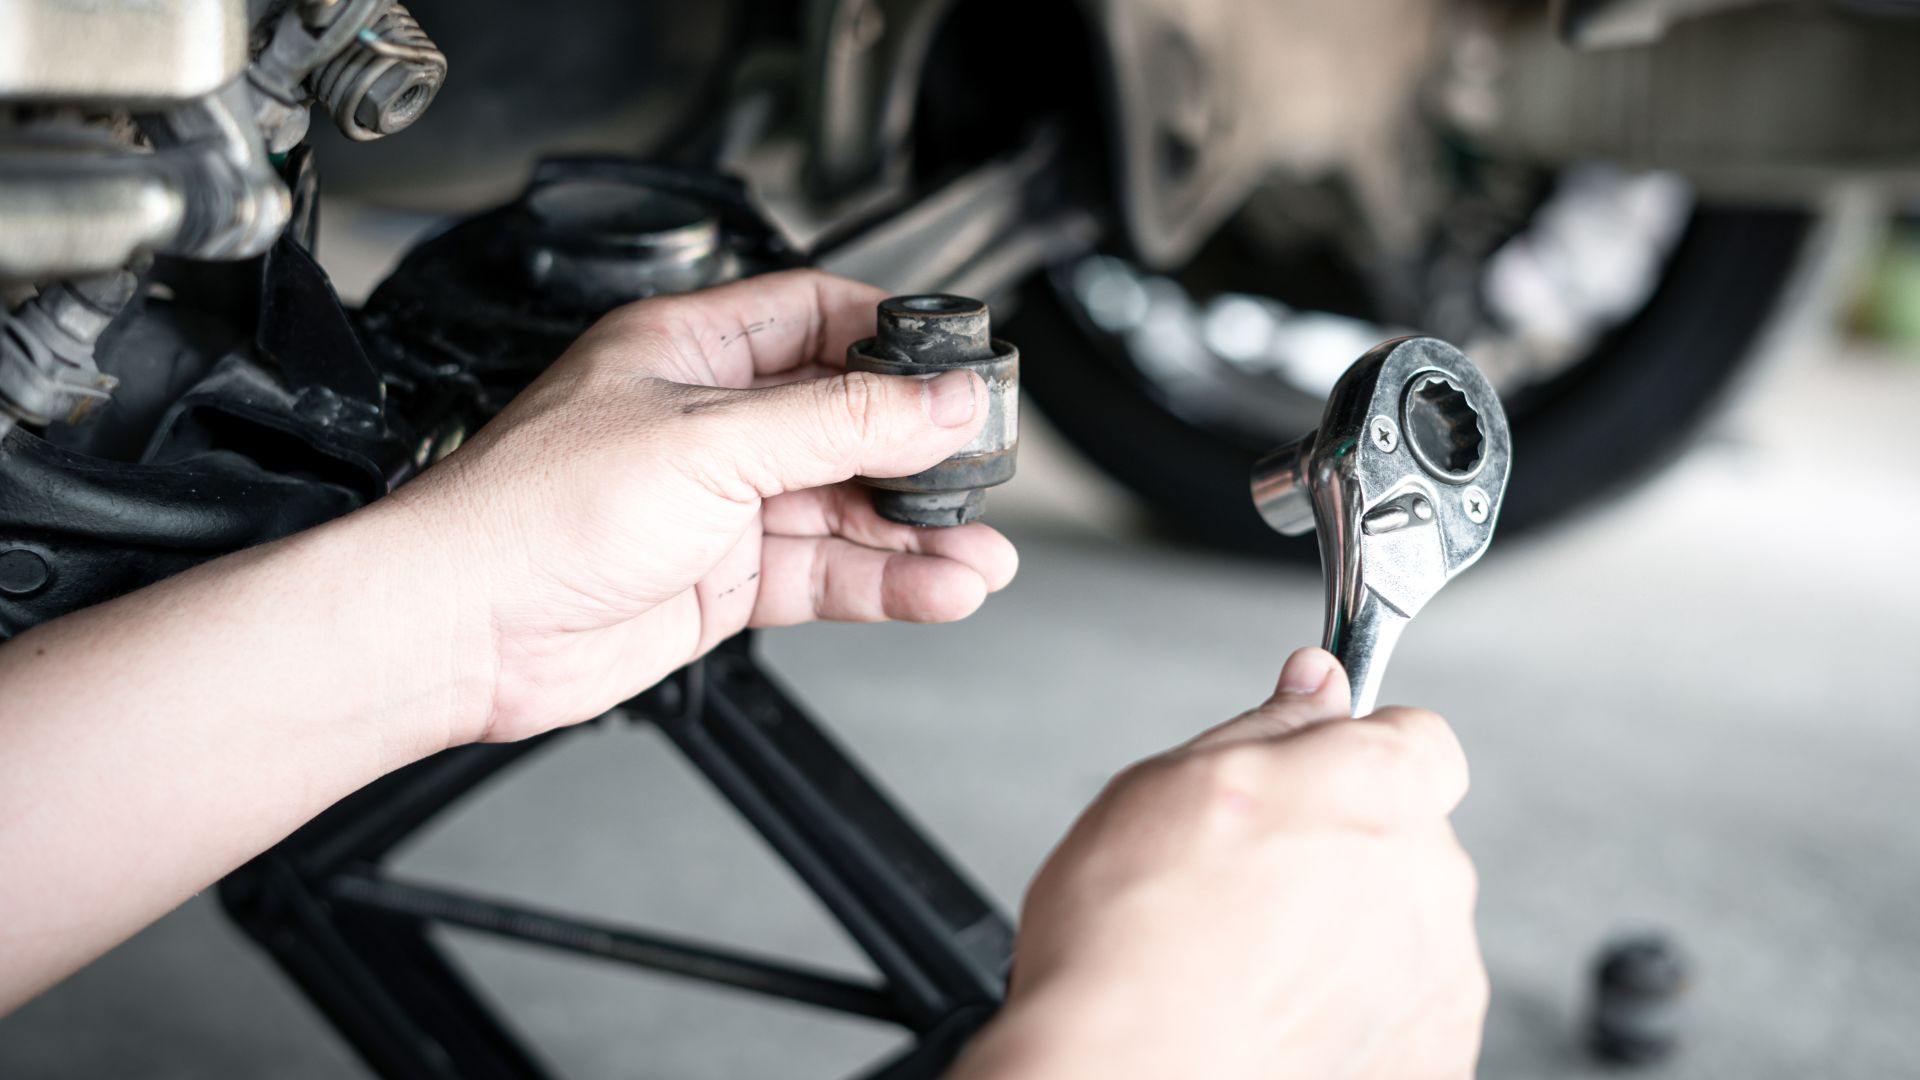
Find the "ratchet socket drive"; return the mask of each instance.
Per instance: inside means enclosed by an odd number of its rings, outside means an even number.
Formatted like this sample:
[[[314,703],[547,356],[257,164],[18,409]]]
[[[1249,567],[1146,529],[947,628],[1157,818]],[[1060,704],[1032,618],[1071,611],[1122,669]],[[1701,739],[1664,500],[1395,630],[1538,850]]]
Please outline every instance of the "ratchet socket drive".
[[[1326,586],[1324,646],[1342,662],[1351,680],[1354,716],[1372,712],[1390,654],[1404,627],[1448,580],[1481,557],[1490,542],[1509,474],[1512,441],[1503,408],[1491,385],[1459,350],[1435,338],[1408,337],[1385,342],[1362,356],[1335,385],[1316,431],[1258,461],[1252,475],[1253,499],[1268,525],[1289,536],[1317,530]]]

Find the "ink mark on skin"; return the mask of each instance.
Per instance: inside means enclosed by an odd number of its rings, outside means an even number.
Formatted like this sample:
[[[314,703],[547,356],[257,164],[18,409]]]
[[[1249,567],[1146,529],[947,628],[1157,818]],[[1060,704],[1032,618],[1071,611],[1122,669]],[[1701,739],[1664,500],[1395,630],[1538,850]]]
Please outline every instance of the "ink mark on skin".
[[[760,333],[772,327],[776,320],[773,316],[767,319],[744,326],[740,333],[732,335],[723,335],[720,340],[721,347],[727,347],[749,337]]]
[[[748,576],[744,581],[717,594],[716,599],[724,598],[738,591],[746,585],[752,583],[761,575],[756,571]]]

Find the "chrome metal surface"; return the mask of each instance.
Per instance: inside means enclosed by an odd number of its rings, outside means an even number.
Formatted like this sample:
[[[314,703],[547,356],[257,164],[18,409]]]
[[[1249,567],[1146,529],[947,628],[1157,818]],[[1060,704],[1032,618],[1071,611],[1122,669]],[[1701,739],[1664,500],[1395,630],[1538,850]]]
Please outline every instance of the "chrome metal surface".
[[[183,229],[188,215],[187,194],[165,171],[154,167],[156,155],[106,152],[76,142],[55,149],[50,146],[17,156],[0,149],[0,282],[22,282],[76,274],[103,273],[126,264],[141,252],[163,250]]]
[[[266,154],[247,82],[238,78],[213,93],[141,118],[151,148],[70,124],[15,130],[0,145],[0,281],[32,281],[113,272],[139,256],[155,253],[216,260],[244,259],[263,253],[279,235],[291,212],[291,196]]]
[[[1607,160],[1678,172],[1709,196],[1778,199],[1815,195],[1839,176],[1869,174],[1909,192],[1920,186],[1920,113],[1887,104],[1911,100],[1920,89],[1920,68],[1911,61],[1920,43],[1920,24],[1909,18],[1868,18],[1829,3],[1764,3],[1673,21],[1655,20],[1633,34],[1593,27],[1607,48],[1568,49],[1561,31],[1571,4],[1471,4],[1458,7],[1446,64],[1434,75],[1432,103],[1471,141],[1492,155],[1546,161]],[[1642,2],[1586,5],[1616,12],[1676,6]]]
[[[0,5],[0,99],[117,104],[158,104],[187,100],[210,92],[241,74],[247,64],[249,23],[246,0],[144,0],[134,3],[77,2],[73,0],[8,0]]]
[[[536,239],[528,246],[527,284],[537,289],[560,288],[607,307],[664,293],[688,292],[729,278],[737,269],[722,240],[719,222],[701,205],[666,191],[617,178],[574,177],[543,185],[526,198],[526,211],[538,224]]]
[[[1510,468],[1511,441],[1504,410],[1492,386],[1460,351],[1437,339],[1412,337],[1388,341],[1362,356],[1335,385],[1317,430],[1257,463],[1252,478],[1253,499],[1262,516],[1276,530],[1293,536],[1318,531],[1327,598],[1324,645],[1344,663],[1352,685],[1355,716],[1373,710],[1389,657],[1405,626],[1447,581],[1480,558],[1490,542]],[[1402,415],[1403,435],[1393,430],[1392,415]]]
[[[93,354],[101,333],[133,296],[138,283],[134,273],[122,271],[50,285],[13,312],[0,314],[0,438],[19,421],[43,425],[58,420],[74,420],[108,396],[118,380],[99,371]]]
[[[159,250],[184,257],[219,260],[247,259],[263,253],[277,240],[291,213],[291,196],[269,157],[255,115],[255,100],[247,82],[238,78],[216,92],[164,114],[152,126],[152,138],[158,151],[153,157],[169,157],[179,162],[179,183],[186,196],[189,214],[181,233]]]
[[[1046,192],[1055,187],[1064,164],[1058,138],[1043,132],[1016,151],[981,164],[921,198],[815,248],[817,266],[902,293],[940,292],[993,298],[1046,265],[1075,259],[1094,247],[1102,233],[1097,217],[1082,206],[1050,206]]]
[[[343,135],[355,141],[371,141],[402,130],[417,121],[434,100],[447,74],[447,58],[404,4],[388,0],[316,0],[282,10],[247,75],[254,92],[256,116],[272,152],[284,153],[307,137],[310,105],[317,103],[326,109]]]

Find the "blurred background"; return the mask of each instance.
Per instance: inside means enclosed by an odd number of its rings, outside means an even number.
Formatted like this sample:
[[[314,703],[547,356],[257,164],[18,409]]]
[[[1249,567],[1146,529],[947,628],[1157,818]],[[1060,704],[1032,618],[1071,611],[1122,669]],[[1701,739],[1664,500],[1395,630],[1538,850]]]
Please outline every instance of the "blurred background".
[[[1912,1019],[1920,1014],[1920,617],[1920,454],[1920,207],[1907,201],[1920,133],[1910,102],[1920,27],[1901,3],[1354,4],[1350,15],[1289,4],[998,4],[821,3],[760,23],[770,5],[607,4],[489,5],[484,19],[451,0],[412,3],[454,73],[417,130],[360,146],[314,123],[323,196],[304,225],[320,264],[377,349],[401,340],[441,262],[408,271],[401,259],[467,214],[515,198],[541,154],[647,149],[746,176],[759,211],[828,266],[897,287],[969,290],[994,299],[996,330],[1023,348],[1020,475],[990,495],[987,519],[1019,544],[1022,574],[976,616],[952,627],[814,626],[763,635],[766,663],[987,892],[1012,912],[1039,861],[1111,773],[1260,701],[1289,650],[1320,639],[1323,585],[1311,542],[1281,543],[1252,514],[1244,482],[1253,455],[1311,429],[1332,379],[1373,342],[1415,328],[1459,342],[1500,389],[1514,422],[1515,474],[1492,551],[1422,612],[1397,650],[1382,700],[1434,707],[1454,721],[1474,766],[1474,790],[1456,821],[1483,874],[1480,927],[1495,989],[1481,1077],[1514,1080],[1601,1075],[1586,1045],[1595,958],[1609,942],[1658,934],[1687,970],[1673,1007],[1679,1048],[1638,1075],[1700,1079],[1920,1076]],[[396,857],[406,875],[870,975],[865,960],[795,877],[655,732],[616,723],[553,743],[437,820]],[[359,1076],[358,1058],[207,894],[0,1023],[0,1077]],[[899,1030],[444,928],[435,937],[557,1073],[579,1077],[845,1076],[905,1042]],[[863,64],[925,18],[910,138],[836,129],[894,68]],[[1112,145],[1083,153],[1072,117],[1110,121]],[[732,118],[715,140],[686,136],[718,111]],[[928,655],[968,674],[927,679]]]
[[[1920,360],[1903,331],[1920,313],[1911,230],[1896,226],[1870,248],[1845,318],[1784,340],[1739,399],[1670,470],[1637,492],[1534,535],[1505,539],[1420,615],[1398,651],[1383,698],[1438,708],[1457,725],[1474,765],[1474,789],[1457,822],[1484,875],[1480,923],[1495,990],[1481,1076],[1511,1079],[1600,1075],[1581,1047],[1589,963],[1605,940],[1650,929],[1669,935],[1692,963],[1678,1055],[1646,1076],[1701,1078],[1893,1077],[1914,1074],[1911,1018],[1920,1013],[1919,793],[1920,721],[1920,570],[1911,556],[1920,521],[1911,439],[1920,402]],[[1112,772],[1260,700],[1289,649],[1319,639],[1320,574],[1168,540],[1142,506],[1030,413],[1017,481],[992,493],[988,518],[1020,545],[1021,577],[974,618],[949,628],[816,626],[765,635],[772,668],[1010,911],[1040,859]],[[859,956],[791,875],[656,735],[611,729],[558,744],[436,825],[398,863],[415,877],[466,884],[556,908],[706,936],[858,972]],[[355,1058],[205,895],[0,1024],[0,1076],[329,1077],[355,1073]],[[450,931],[446,943],[564,1075],[587,1077],[831,1076],[849,1072],[900,1040],[895,1030]],[[346,235],[324,250],[341,281],[363,281],[384,229],[354,256]],[[937,651],[982,674],[934,685],[917,676],[914,659]],[[400,220],[346,205],[335,219]]]

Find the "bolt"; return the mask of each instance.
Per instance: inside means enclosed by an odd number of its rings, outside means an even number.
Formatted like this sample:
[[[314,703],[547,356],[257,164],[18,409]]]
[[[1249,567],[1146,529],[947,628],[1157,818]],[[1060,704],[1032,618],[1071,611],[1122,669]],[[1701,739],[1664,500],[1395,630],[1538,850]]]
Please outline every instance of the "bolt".
[[[51,569],[45,558],[36,552],[23,547],[0,552],[0,593],[12,597],[27,597],[37,592],[47,584],[51,577]]]
[[[342,134],[356,141],[370,141],[409,127],[428,108],[446,78],[447,60],[403,3],[394,3],[341,51],[308,78],[315,97],[326,107]]]
[[[1484,523],[1488,519],[1490,511],[1490,501],[1486,493],[1477,487],[1469,487],[1462,494],[1462,505],[1469,519],[1475,523]]]
[[[1374,416],[1370,424],[1370,437],[1373,445],[1383,452],[1391,453],[1398,447],[1399,441],[1398,431],[1393,421],[1385,416]]]
[[[1663,936],[1651,935],[1615,942],[1604,948],[1594,963],[1587,1035],[1589,1050],[1599,1059],[1613,1064],[1634,1065],[1650,1064],[1670,1056],[1679,1045],[1679,1007],[1688,983],[1687,965],[1676,947]]]
[[[848,52],[863,52],[873,47],[884,37],[886,30],[885,16],[873,0],[862,0],[853,5],[845,17],[845,22]]]

